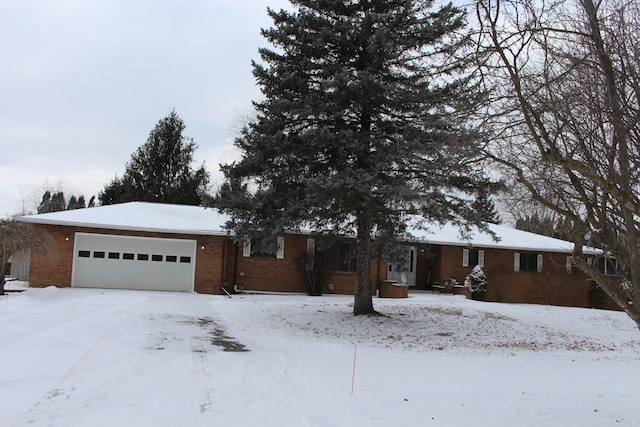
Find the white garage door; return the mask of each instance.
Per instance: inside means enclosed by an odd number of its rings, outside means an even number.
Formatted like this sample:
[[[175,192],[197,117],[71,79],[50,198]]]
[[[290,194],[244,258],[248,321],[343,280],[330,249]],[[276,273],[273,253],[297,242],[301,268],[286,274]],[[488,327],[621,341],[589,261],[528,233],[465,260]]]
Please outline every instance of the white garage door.
[[[112,288],[127,289],[173,291],[193,291],[194,285],[196,246],[196,240],[150,238],[82,233],[76,233],[75,238],[72,280],[72,287]]]

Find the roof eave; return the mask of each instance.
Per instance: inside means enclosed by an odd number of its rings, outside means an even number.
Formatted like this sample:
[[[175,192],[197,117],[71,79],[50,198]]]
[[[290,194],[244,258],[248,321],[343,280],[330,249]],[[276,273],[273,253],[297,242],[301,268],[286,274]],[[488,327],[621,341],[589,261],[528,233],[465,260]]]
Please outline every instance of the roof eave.
[[[21,217],[17,219],[23,222],[44,225],[51,225],[71,227],[90,228],[109,230],[138,231],[159,233],[182,234],[214,236],[231,236],[232,232],[222,231],[191,229],[179,229],[163,228],[147,227],[120,225],[82,222],[55,220],[48,219],[42,220],[35,218]]]

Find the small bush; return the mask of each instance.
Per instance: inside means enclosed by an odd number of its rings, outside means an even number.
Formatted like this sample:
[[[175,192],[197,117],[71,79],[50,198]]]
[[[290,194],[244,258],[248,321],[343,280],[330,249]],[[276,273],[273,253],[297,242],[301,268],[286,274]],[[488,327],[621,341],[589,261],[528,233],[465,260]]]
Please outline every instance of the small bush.
[[[470,291],[473,299],[478,300],[483,300],[487,290],[487,281],[484,272],[480,266],[476,265],[473,269],[471,273],[465,278],[464,284]]]
[[[308,259],[300,264],[304,266],[305,282],[305,287],[309,296],[320,296],[323,294],[324,288],[328,278],[328,272],[324,267],[324,263],[320,260],[314,260],[310,263]]]

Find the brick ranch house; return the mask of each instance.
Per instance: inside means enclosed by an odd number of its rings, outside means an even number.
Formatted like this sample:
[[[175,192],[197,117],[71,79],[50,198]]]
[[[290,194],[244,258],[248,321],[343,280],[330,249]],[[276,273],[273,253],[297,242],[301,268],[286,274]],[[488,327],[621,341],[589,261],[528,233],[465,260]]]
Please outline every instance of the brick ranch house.
[[[57,251],[48,257],[33,256],[30,265],[30,286],[87,287],[175,291],[220,294],[223,287],[232,290],[283,292],[305,292],[305,267],[310,259],[322,259],[327,275],[324,293],[352,294],[355,287],[355,241],[343,239],[317,249],[313,237],[307,233],[287,233],[268,246],[253,241],[238,245],[223,228],[226,218],[213,209],[190,206],[132,202],[121,204],[20,217],[22,221],[31,223],[52,235]],[[478,231],[468,239],[461,239],[456,228],[434,226],[430,232],[417,232],[415,241],[407,243],[405,265],[386,265],[379,256],[370,265],[374,293],[386,280],[400,282],[416,290],[426,290],[450,277],[462,283],[476,264],[481,265],[488,280],[487,301],[546,304],[567,306],[613,308],[611,302],[594,292],[591,281],[570,262],[572,243],[496,225],[490,225],[500,241]]]

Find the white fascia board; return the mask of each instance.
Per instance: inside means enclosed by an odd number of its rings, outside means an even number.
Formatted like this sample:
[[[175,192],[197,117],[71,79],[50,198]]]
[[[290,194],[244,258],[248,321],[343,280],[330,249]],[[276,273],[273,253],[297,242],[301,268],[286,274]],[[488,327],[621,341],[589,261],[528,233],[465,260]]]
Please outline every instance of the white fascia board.
[[[106,224],[57,220],[45,219],[41,219],[33,217],[21,217],[17,220],[28,223],[47,225],[54,225],[72,227],[76,227],[102,229],[108,229],[128,231],[140,231],[161,233],[182,234],[204,235],[219,236],[232,236],[233,234],[229,232],[222,231],[191,229],[181,229],[165,228],[149,227],[131,226],[116,224]]]

